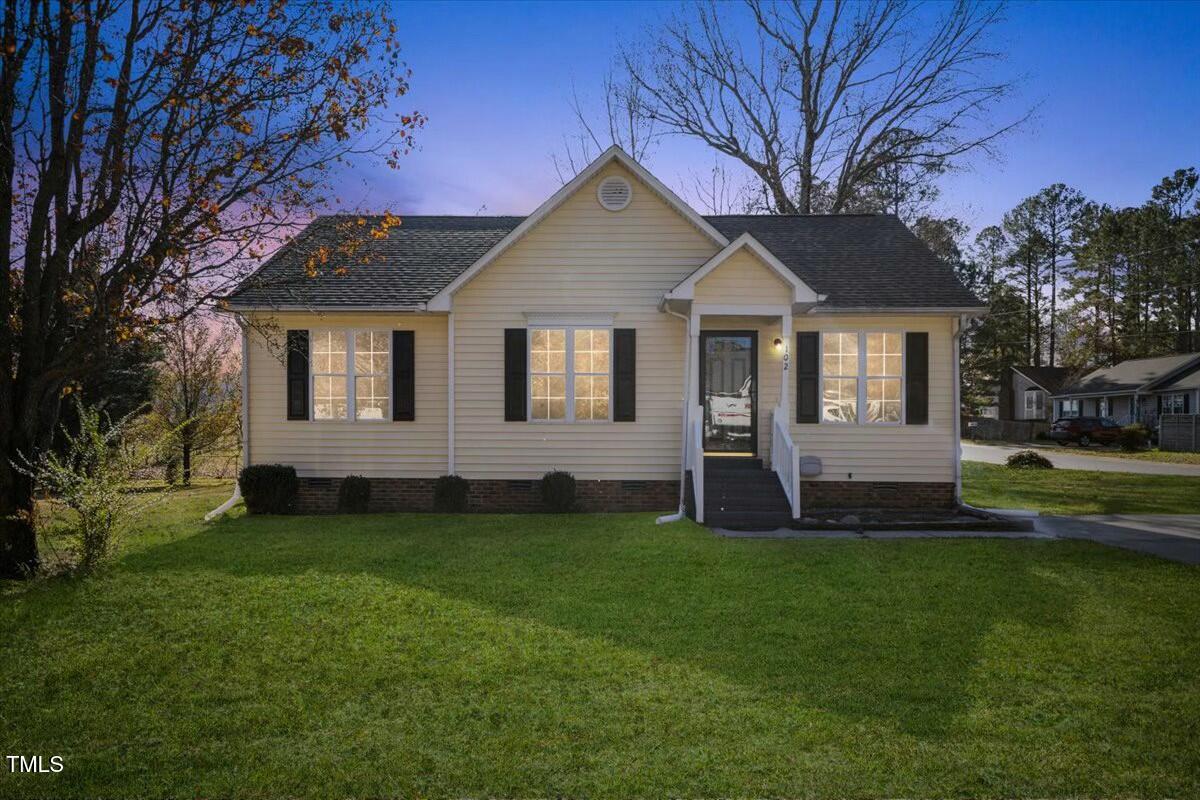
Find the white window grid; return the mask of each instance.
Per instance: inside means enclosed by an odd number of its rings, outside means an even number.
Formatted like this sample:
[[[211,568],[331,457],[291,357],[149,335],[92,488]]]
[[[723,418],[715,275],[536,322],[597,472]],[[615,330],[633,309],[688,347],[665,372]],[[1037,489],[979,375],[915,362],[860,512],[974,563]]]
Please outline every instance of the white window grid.
[[[377,423],[391,420],[393,399],[391,390],[394,355],[391,351],[391,331],[380,329],[335,329],[310,329],[309,359],[310,369],[310,420],[320,422],[337,422]],[[338,417],[317,419],[316,414],[316,377],[344,378],[346,387],[347,416],[343,418]],[[356,411],[356,378],[369,376],[385,378],[384,389],[388,398],[381,418],[358,418]],[[357,334],[370,333],[381,338],[387,354],[387,373],[355,373],[355,342]],[[340,372],[317,372],[315,368],[316,337],[342,333],[345,337],[345,370]]]
[[[906,412],[907,358],[905,347],[905,331],[890,329],[844,331],[832,330],[819,332],[819,362],[821,366],[818,394],[821,407],[820,424],[840,425],[900,426],[904,424]],[[866,420],[867,380],[893,379],[898,377],[900,385],[899,419],[895,421],[870,421]],[[893,334],[899,337],[900,357],[900,376],[868,374],[867,357],[867,336],[875,334]],[[856,379],[856,420],[826,420],[824,406],[824,392],[826,379]],[[825,338],[827,334],[849,334],[857,338],[857,375],[843,375],[825,374]]]
[[[1162,414],[1180,414],[1184,413],[1185,394],[1181,393],[1176,393],[1163,396],[1162,409]]]
[[[529,344],[526,349],[528,384],[526,417],[529,422],[539,424],[602,424],[612,421],[613,407],[613,353],[614,349],[613,330],[612,326],[592,325],[564,326],[560,325],[540,325],[528,327]],[[607,377],[609,390],[608,413],[603,419],[577,419],[575,412],[576,389],[575,384],[576,377],[591,377],[596,376]],[[575,372],[575,331],[606,331],[608,344],[608,370],[599,372]],[[563,377],[565,393],[565,417],[557,419],[535,418],[534,411],[533,380],[534,376]],[[536,331],[560,331],[564,333],[564,372],[542,372],[532,370],[533,337]]]

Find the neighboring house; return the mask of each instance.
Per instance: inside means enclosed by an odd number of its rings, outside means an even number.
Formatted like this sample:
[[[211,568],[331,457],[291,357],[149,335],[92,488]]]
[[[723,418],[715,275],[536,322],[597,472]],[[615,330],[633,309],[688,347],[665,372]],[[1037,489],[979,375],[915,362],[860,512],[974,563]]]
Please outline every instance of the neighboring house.
[[[472,510],[531,510],[537,507],[536,482],[547,470],[568,470],[578,478],[581,507],[592,510],[674,510],[686,486],[687,505],[702,521],[717,497],[721,510],[739,501],[732,481],[762,478],[783,493],[790,515],[798,515],[802,506],[952,505],[959,489],[958,341],[967,321],[985,310],[953,273],[892,215],[702,216],[616,147],[607,151],[527,217],[406,217],[381,238],[368,240],[343,269],[320,269],[310,278],[313,245],[335,236],[348,217],[320,217],[227,298],[243,323],[245,462],[293,464],[301,475],[303,509],[331,508],[340,478],[352,473],[372,478],[372,503],[377,509],[429,509],[434,478],[452,472],[470,479]],[[339,256],[321,244],[317,247],[328,268]],[[762,468],[731,477],[725,465]]]
[[[1200,404],[1200,352],[1124,361],[1111,367],[1097,369],[1062,387],[1053,396],[1055,418],[1082,416],[1109,416],[1123,423],[1140,421],[1151,427],[1156,426],[1160,414],[1171,413],[1187,414],[1195,412]]]
[[[1050,397],[1058,392],[1071,373],[1068,368],[1043,366],[1012,366],[1001,375],[1000,411],[999,418],[1003,420],[1030,421],[1044,421],[1050,418],[1052,409]]]

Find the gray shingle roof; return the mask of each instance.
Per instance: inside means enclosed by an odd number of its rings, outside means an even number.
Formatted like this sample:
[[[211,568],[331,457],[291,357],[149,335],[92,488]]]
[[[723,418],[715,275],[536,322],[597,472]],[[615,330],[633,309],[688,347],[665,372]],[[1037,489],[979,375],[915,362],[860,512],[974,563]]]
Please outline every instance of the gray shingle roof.
[[[1123,361],[1111,367],[1097,369],[1085,375],[1077,381],[1061,389],[1058,394],[1063,396],[1070,395],[1103,394],[1122,392],[1131,392],[1163,379],[1178,371],[1194,361],[1200,361],[1200,353],[1189,353]]]
[[[1072,369],[1064,367],[1034,366],[1019,365],[1012,368],[1022,374],[1036,385],[1052,394],[1056,393],[1071,375]]]
[[[232,307],[300,307],[305,308],[408,307],[422,305],[523,221],[521,217],[407,216],[381,240],[365,235],[381,220],[366,216],[364,226],[357,225],[358,216],[321,216],[241,284],[228,298]],[[828,296],[825,304],[838,307],[884,307],[957,308],[982,306],[943,263],[893,215],[824,215],[756,216],[708,216],[706,220],[731,240],[748,231],[815,290]],[[322,246],[334,252],[312,277],[306,273],[310,256]],[[337,252],[337,243],[349,237],[362,243],[352,256]]]
[[[947,308],[978,307],[984,304],[962,285],[950,267],[941,261],[893,215],[797,215],[791,216],[741,215],[705,217],[709,222],[731,240],[745,231],[750,233],[815,291],[827,295],[826,304],[839,307],[914,307]]]
[[[423,304],[521,223],[523,217],[404,216],[399,226],[392,227],[382,240],[369,236],[383,218],[371,216],[363,217],[365,225],[356,224],[360,217],[351,215],[318,216],[296,239],[279,249],[260,269],[243,281],[228,298],[232,307],[302,307],[307,308],[408,307]],[[310,276],[307,269],[309,259],[321,246],[333,250],[329,260]],[[359,245],[352,255],[338,251],[338,244],[350,240]],[[345,267],[344,274],[338,274],[337,267]]]

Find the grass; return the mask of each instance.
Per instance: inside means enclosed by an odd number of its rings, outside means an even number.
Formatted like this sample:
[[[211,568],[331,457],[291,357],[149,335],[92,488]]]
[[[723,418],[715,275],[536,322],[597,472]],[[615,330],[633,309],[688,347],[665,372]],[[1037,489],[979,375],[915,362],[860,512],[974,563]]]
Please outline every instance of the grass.
[[[996,445],[1008,447],[1023,447],[1037,450],[1044,449],[1060,452],[1064,454],[1129,459],[1141,461],[1200,465],[1200,452],[1163,451],[1156,449],[1151,449],[1134,452],[1126,452],[1117,447],[1099,447],[1095,445],[1085,448],[1072,444],[1065,446],[1043,442],[1036,442],[1024,444],[994,440],[981,440],[963,439],[964,444]]]
[[[1134,452],[1127,452],[1117,448],[1103,448],[1089,447],[1085,448],[1072,445],[1065,446],[1055,445],[1055,448],[1066,454],[1128,459],[1143,461],[1167,463],[1192,464],[1200,465],[1200,452],[1161,451],[1157,449],[1153,449]]]
[[[65,796],[848,796],[1198,796],[1200,752],[1194,745],[1200,693],[1200,573],[1197,569],[1084,542],[1021,540],[725,540],[687,522],[656,528],[652,516],[416,516],[233,518],[205,526],[194,521],[226,492],[211,487],[182,493],[162,507],[113,568],[90,581],[54,580],[8,588],[0,600],[0,737],[6,752],[63,756],[61,775],[0,775],[0,797]]]
[[[1030,469],[1011,469],[1006,466],[963,461],[963,497],[968,504],[986,508],[1023,508],[1064,515],[1143,513],[1156,514],[1200,514],[1200,477],[1142,474],[1063,469],[1042,470]]]

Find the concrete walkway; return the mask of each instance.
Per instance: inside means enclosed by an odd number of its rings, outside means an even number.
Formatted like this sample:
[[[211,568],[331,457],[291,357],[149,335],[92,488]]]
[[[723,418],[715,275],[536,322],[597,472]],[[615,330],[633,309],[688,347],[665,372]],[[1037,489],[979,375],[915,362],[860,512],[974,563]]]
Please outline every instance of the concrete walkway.
[[[964,441],[962,445],[962,456],[964,460],[997,464],[1003,464],[1011,454],[1026,449],[1033,449],[1045,456],[1058,468],[1157,475],[1179,475],[1200,477],[1200,465],[1159,462],[1079,454],[1076,445],[1054,447],[1004,444],[977,444]]]
[[[1059,538],[1084,539],[1107,545],[1154,555],[1187,564],[1200,564],[1200,515],[1093,515],[1073,517],[1042,517],[1035,520],[1035,530]]]
[[[719,536],[742,539],[855,539],[957,538],[1050,539],[1081,539],[1148,554],[1187,564],[1200,564],[1200,515],[1097,515],[1073,517],[1058,516],[1036,517],[1033,531],[836,531],[802,531],[787,529],[760,531],[738,531],[714,528],[713,532]],[[1013,517],[1027,518],[1027,512],[1013,510]]]

